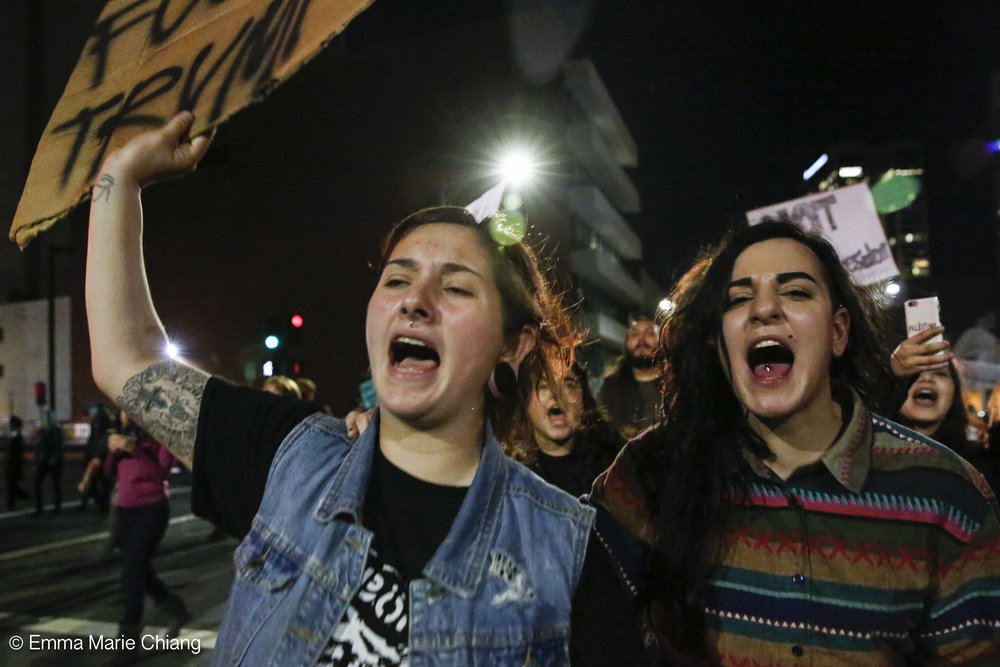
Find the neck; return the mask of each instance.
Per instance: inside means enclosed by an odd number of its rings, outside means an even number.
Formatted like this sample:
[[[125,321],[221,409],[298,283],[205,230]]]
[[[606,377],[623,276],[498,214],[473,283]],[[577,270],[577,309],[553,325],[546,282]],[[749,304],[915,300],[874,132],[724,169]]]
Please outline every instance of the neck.
[[[655,365],[648,367],[638,367],[632,366],[631,368],[633,376],[637,382],[649,382],[658,378],[659,370]]]
[[[383,454],[392,464],[416,478],[435,484],[451,486],[470,486],[480,462],[484,431],[483,410],[470,410],[470,418],[425,429],[409,423],[385,411],[380,411],[379,447]]]
[[[843,423],[841,406],[831,398],[820,405],[803,413],[799,413],[783,420],[765,421],[750,413],[748,420],[751,427],[764,441],[775,456],[774,460],[764,463],[783,480],[788,478],[796,469],[819,460],[832,445],[840,432]]]
[[[565,440],[561,441],[554,440],[536,431],[535,434],[535,441],[540,451],[547,455],[555,457],[565,456],[571,453],[575,440],[575,436],[571,436]]]
[[[928,422],[913,422],[911,428],[915,431],[932,439],[940,427],[943,420],[940,421]]]

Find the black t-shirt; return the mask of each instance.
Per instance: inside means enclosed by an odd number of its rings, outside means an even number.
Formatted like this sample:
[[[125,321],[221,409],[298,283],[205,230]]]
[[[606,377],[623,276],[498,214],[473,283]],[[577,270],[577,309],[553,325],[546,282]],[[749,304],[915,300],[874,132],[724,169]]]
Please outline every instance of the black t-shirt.
[[[447,535],[465,497],[468,487],[456,487],[433,484],[413,477],[387,460],[377,446],[363,510],[363,524],[374,532],[373,547],[390,564],[397,568],[406,581],[419,578],[423,569]]]
[[[576,497],[589,493],[596,477],[610,466],[623,443],[611,442],[605,444],[599,435],[590,430],[584,430],[577,433],[575,442],[569,453],[562,456],[551,456],[539,450],[536,471],[545,480]],[[610,431],[613,427],[609,424],[606,428]]]
[[[363,509],[363,522],[375,534],[361,589],[337,628],[320,664],[397,664],[392,647],[402,645],[405,658],[405,619],[384,611],[389,607],[406,610],[406,582],[418,575],[447,534],[465,495],[466,488],[441,486],[420,481],[391,464],[377,451]],[[236,385],[212,377],[207,384],[202,401],[194,456],[192,502],[194,512],[242,538],[248,531],[262,499],[270,465],[280,444],[296,424],[322,408],[317,404]],[[571,650],[574,664],[597,665],[644,664],[644,655],[627,590],[619,583],[604,550],[591,539],[573,605]],[[371,627],[372,605],[381,600],[376,628]],[[383,646],[385,654],[358,654],[374,645]],[[360,619],[366,625],[364,631],[350,630]],[[353,652],[345,652],[344,643],[353,641]],[[387,636],[395,633],[403,619],[403,628],[397,636]],[[392,604],[387,607],[383,596],[390,595]]]

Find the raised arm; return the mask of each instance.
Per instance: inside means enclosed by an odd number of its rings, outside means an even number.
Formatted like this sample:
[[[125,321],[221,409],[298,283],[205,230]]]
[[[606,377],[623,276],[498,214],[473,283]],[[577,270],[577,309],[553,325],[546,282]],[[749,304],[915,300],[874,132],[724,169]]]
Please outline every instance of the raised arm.
[[[194,119],[189,112],[181,112],[160,129],[141,134],[106,159],[94,187],[91,208],[86,277],[86,298],[93,372],[98,387],[110,397],[135,421],[171,450],[189,468],[191,464],[201,398],[208,375],[193,367],[165,356],[166,334],[152,303],[146,277],[142,249],[142,226],[141,189],[154,182],[193,171],[210,146],[211,136],[200,136],[188,141],[182,140]]]

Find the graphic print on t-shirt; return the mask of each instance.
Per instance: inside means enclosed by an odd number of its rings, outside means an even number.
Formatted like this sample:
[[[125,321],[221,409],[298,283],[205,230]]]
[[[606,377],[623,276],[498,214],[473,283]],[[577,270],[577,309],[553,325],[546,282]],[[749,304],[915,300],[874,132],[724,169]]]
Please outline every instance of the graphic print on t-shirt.
[[[373,549],[365,568],[361,587],[346,609],[344,616],[338,624],[329,643],[320,658],[318,665],[333,665],[350,667],[399,665],[405,667],[408,663],[407,649],[408,635],[408,593],[407,584],[397,570],[380,559]]]

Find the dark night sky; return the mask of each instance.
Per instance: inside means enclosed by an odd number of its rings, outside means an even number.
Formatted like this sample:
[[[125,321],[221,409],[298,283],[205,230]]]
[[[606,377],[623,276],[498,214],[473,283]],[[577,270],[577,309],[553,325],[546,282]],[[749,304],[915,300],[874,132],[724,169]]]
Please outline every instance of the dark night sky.
[[[366,265],[387,222],[419,206],[437,203],[442,188],[454,188],[455,166],[474,159],[469,137],[492,107],[501,108],[513,74],[504,20],[504,3],[461,0],[377,0],[335,42],[263,104],[246,110],[223,128],[205,165],[195,176],[148,191],[147,261],[154,297],[169,331],[185,339],[197,361],[232,376],[238,349],[255,340],[266,316],[286,310],[302,311],[311,327],[307,342],[322,368],[313,372],[336,411],[346,408],[364,366],[363,313],[372,277]],[[950,141],[984,135],[988,112],[987,73],[1000,66],[1000,2],[965,2],[685,2],[606,0],[597,3],[574,55],[592,58],[639,146],[640,167],[629,172],[641,194],[643,211],[628,218],[644,241],[647,269],[666,287],[702,243],[710,240],[749,209],[798,196],[802,171],[834,142],[908,137],[925,145],[935,267],[943,282],[986,278],[995,286],[995,258],[980,249],[995,247],[985,175],[961,183],[951,176],[943,156]],[[58,5],[65,10],[45,64],[47,116],[79,52],[100,2],[76,0]],[[85,212],[70,218],[77,240],[85,234]],[[330,369],[327,356],[355,360]],[[976,308],[952,309],[967,320]]]
[[[952,197],[975,194],[975,188],[953,182],[942,159],[945,147],[956,139],[982,135],[987,113],[987,72],[1000,63],[997,34],[998,3],[840,2],[807,3],[782,1],[762,3],[643,3],[647,10],[625,13],[613,34],[596,28],[608,22],[596,21],[587,41],[640,144],[643,166],[635,176],[644,198],[644,214],[636,221],[647,239],[661,238],[665,228],[677,229],[681,239],[705,239],[746,210],[799,195],[800,173],[834,142],[909,138],[925,145],[932,216],[960,226],[959,238],[945,240],[943,230],[935,229],[935,241],[945,241],[936,263],[946,274],[956,271],[951,253],[962,256],[991,243],[990,212],[985,198],[977,212],[955,207]],[[647,243],[648,252],[670,264],[690,252],[690,244]],[[621,37],[635,34],[635,48],[622,47]],[[983,261],[973,271],[991,270]],[[601,11],[618,14],[606,3]]]

